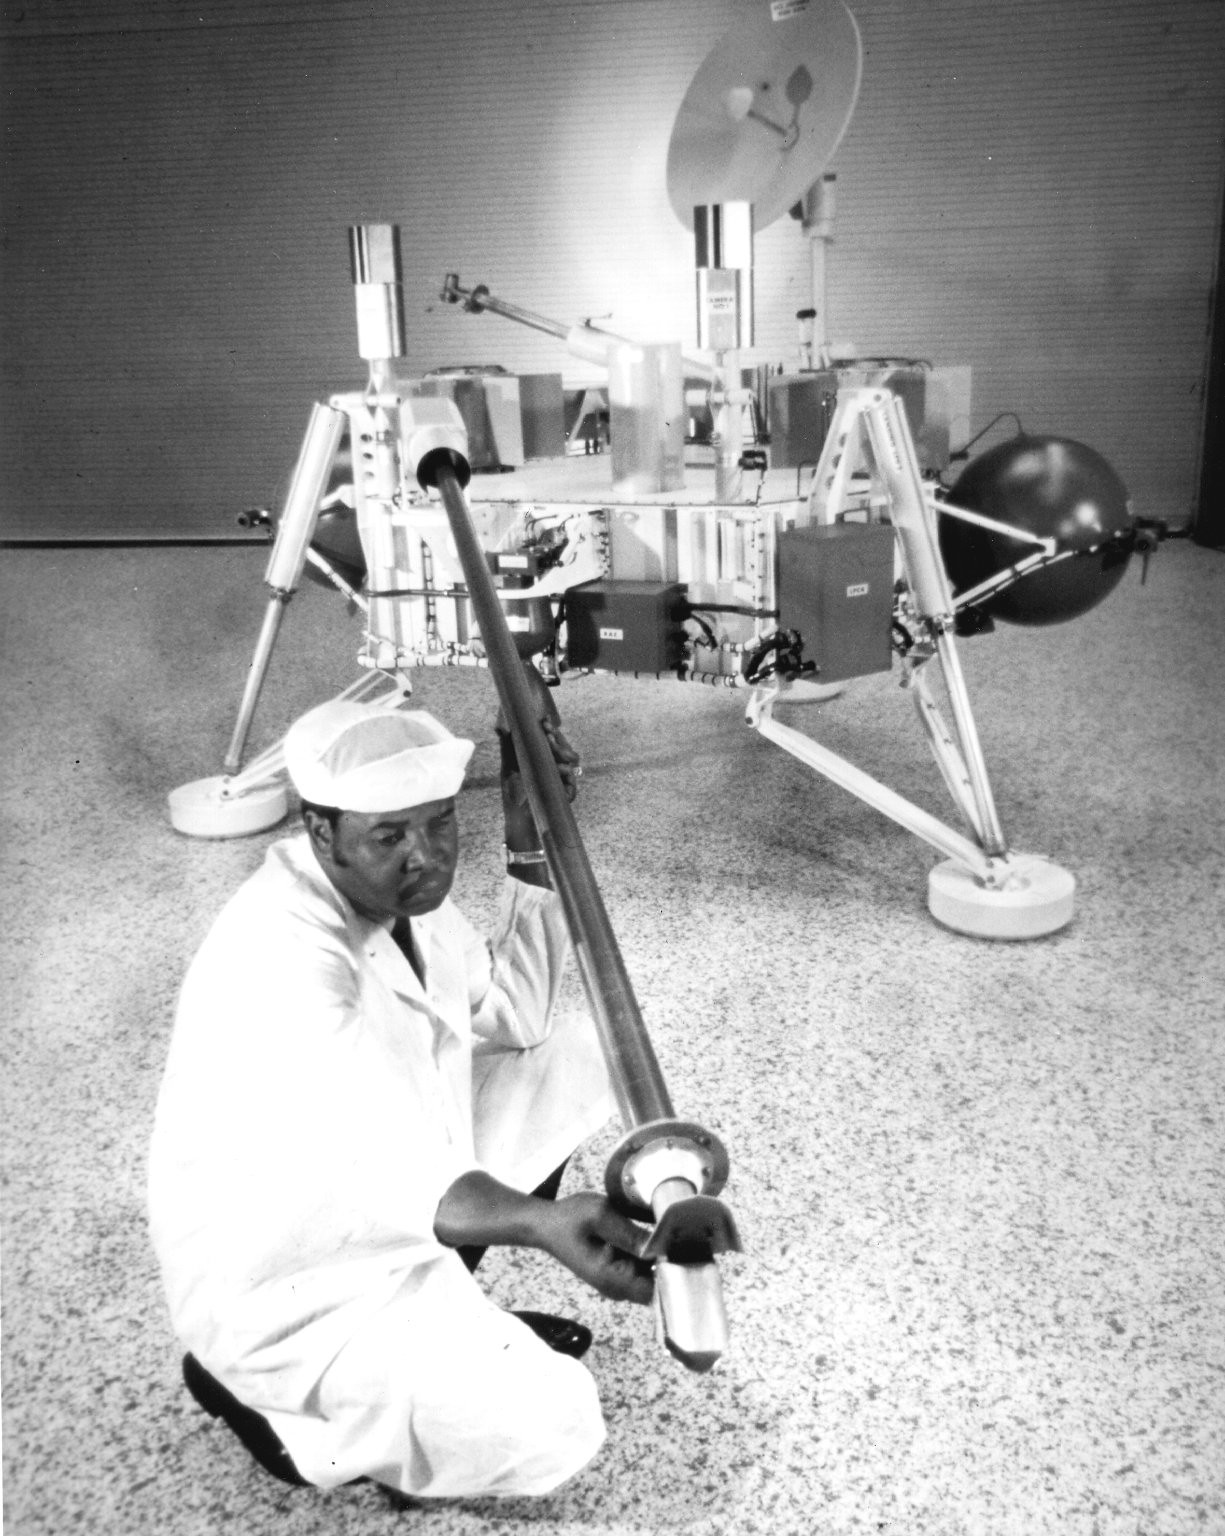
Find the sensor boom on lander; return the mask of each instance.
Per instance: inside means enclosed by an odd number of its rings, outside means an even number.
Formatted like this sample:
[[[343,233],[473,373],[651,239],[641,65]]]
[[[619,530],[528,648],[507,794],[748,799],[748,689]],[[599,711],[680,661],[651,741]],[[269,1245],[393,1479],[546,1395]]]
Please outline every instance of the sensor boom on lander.
[[[605,1178],[611,1199],[653,1227],[662,1337],[695,1370],[719,1358],[726,1329],[714,1257],[738,1245],[733,1219],[719,1200],[728,1158],[714,1135],[675,1116],[522,671],[533,663],[552,682],[576,668],[677,676],[747,691],[746,721],[762,735],[913,832],[943,856],[929,877],[928,908],[947,927],[992,940],[1042,937],[1071,921],[1075,879],[1063,868],[1009,846],[998,815],[957,652],[957,636],[989,614],[1021,623],[1051,623],[1085,611],[1115,586],[1139,537],[1121,481],[1095,452],[1069,439],[1020,437],[972,461],[949,491],[934,476],[949,460],[929,370],[834,358],[825,330],[825,262],[833,212],[827,165],[853,113],[863,57],[857,25],[842,0],[765,0],[744,15],[698,69],[675,119],[666,172],[674,212],[694,232],[700,357],[536,315],[447,274],[442,298],[554,334],[573,354],[607,368],[608,453],[566,453],[560,390],[489,369],[403,377],[394,365],[405,353],[398,230],[386,224],[350,230],[360,354],[370,366],[366,388],[315,405],[279,520],[265,579],[271,594],[222,773],[171,793],[171,821],[191,836],[240,836],[277,823],[289,805],[279,745],[243,767],[245,743],[284,612],[305,571],[332,583],[365,614],[360,678],[344,696],[395,709],[407,701],[415,666],[488,665],[509,721],[627,1130]],[[848,683],[898,666],[963,825],[953,828],[775,715],[776,705],[832,698]],[[801,367],[779,375],[751,355],[753,231],[791,209],[811,242],[812,306],[803,312]],[[542,397],[553,458],[533,458],[523,439],[538,425]],[[486,452],[512,472],[472,480]],[[694,422],[703,423],[701,450],[685,452]],[[584,399],[570,433],[575,447],[591,398]]]

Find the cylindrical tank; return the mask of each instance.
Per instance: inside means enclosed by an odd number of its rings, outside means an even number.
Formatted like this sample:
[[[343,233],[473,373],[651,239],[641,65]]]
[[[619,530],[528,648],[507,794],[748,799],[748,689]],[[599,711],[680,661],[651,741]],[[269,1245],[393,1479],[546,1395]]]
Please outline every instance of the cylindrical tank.
[[[1082,615],[1106,597],[1122,577],[1135,542],[1134,522],[1125,485],[1107,461],[1093,449],[1070,438],[1022,435],[983,453],[968,465],[946,497],[952,504],[1055,541],[1060,553],[1072,552],[1072,556],[1025,575],[980,605],[993,616],[1017,624],[1040,625],[1057,623]],[[1033,552],[1033,546],[945,514],[939,520],[940,549],[955,593],[964,593]]]

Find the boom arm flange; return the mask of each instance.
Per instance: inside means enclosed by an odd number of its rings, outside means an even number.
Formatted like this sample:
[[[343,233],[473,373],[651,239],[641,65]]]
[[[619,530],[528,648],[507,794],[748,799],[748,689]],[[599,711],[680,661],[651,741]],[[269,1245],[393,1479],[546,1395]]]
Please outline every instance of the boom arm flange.
[[[729,1170],[728,1153],[719,1139],[699,1125],[671,1118],[662,1118],[635,1124],[610,1155],[604,1182],[610,1199],[629,1214],[639,1217],[652,1212],[652,1192],[667,1179],[686,1179],[696,1191],[708,1196],[717,1194],[724,1188]]]

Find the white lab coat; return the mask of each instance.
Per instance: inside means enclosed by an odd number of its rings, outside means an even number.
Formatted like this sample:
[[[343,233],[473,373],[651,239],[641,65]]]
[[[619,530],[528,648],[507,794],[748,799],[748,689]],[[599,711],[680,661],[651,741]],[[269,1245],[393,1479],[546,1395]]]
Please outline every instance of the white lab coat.
[[[185,977],[156,1117],[149,1169],[150,1221],[174,1325],[184,1345],[243,1401],[266,1415],[306,1479],[328,1487],[364,1474],[422,1496],[542,1493],[571,1476],[595,1454],[605,1434],[594,1385],[585,1367],[546,1348],[523,1324],[488,1301],[459,1258],[434,1238],[433,1221],[441,1195],[461,1173],[478,1166],[528,1191],[611,1114],[607,1075],[589,1019],[550,1018],[569,944],[555,894],[508,879],[496,935],[488,945],[450,902],[411,924],[427,980],[424,987],[386,929],[360,916],[326,878],[304,835],[274,844],[261,868],[224,908]]]

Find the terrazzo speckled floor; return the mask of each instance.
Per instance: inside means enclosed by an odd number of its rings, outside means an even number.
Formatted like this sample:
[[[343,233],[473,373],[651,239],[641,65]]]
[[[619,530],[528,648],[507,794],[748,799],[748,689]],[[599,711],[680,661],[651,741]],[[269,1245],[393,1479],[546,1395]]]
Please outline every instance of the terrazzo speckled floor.
[[[939,929],[924,912],[925,847],[744,729],[740,696],[672,683],[580,678],[562,689],[563,712],[588,764],[580,810],[591,856],[677,1107],[725,1137],[746,1253],[722,1266],[733,1347],[711,1377],[689,1377],[654,1345],[647,1313],[612,1308],[542,1261],[497,1253],[483,1272],[499,1301],[572,1312],[596,1329],[593,1366],[610,1424],[607,1448],[585,1474],[549,1499],[398,1507],[369,1485],[326,1494],[274,1484],[184,1394],[144,1226],[144,1156],[178,978],[213,914],[271,840],[195,843],[172,833],[162,811],[167,789],[218,768],[260,618],[264,552],[245,548],[3,552],[4,1508],[8,1536],[265,1536],[544,1533],[556,1536],[782,1536],[850,1532],[884,1536],[1218,1536],[1225,1531],[1225,1007],[1222,953],[1225,556],[1180,542],[1161,549],[1143,588],[1135,567],[1107,604],[1068,628],[1001,631],[966,643],[962,653],[1004,824],[1016,846],[1046,853],[1078,875],[1078,915],[1068,931],[1031,945],[987,945]],[[943,789],[895,680],[866,681],[798,723],[943,815]],[[460,898],[477,918],[489,914],[499,877],[489,678],[451,673],[421,678],[421,702],[481,742],[465,802]],[[352,678],[356,625],[326,595],[311,588],[293,604],[256,728],[260,741]],[[600,1181],[613,1127],[578,1158],[571,1182]]]

